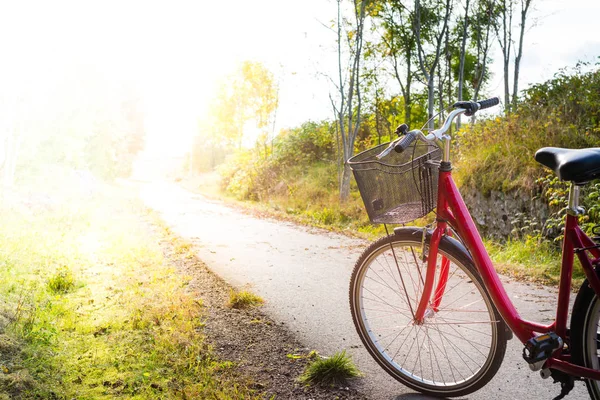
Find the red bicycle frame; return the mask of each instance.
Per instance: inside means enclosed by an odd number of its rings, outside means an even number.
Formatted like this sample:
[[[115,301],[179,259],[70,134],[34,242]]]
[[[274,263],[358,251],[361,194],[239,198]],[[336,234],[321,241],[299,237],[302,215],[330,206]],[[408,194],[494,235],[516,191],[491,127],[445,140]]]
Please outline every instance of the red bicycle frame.
[[[578,226],[577,215],[568,215],[566,220],[557,310],[555,321],[550,326],[522,319],[506,292],[485,249],[478,231],[456,186],[449,171],[440,170],[438,183],[437,226],[431,237],[427,270],[423,294],[414,317],[417,323],[423,320],[426,309],[430,307],[437,311],[444,292],[448,276],[448,260],[443,259],[437,286],[434,288],[438,246],[449,225],[456,231],[470,252],[477,269],[492,300],[507,325],[523,344],[538,334],[554,332],[562,338],[567,339],[567,322],[574,254],[577,254],[589,283],[596,293],[600,296],[600,280],[595,273],[594,266],[600,264],[600,251],[595,244]],[[545,368],[553,368],[575,376],[600,380],[600,371],[576,365],[570,362],[570,355],[564,353],[559,349],[546,361]],[[588,257],[587,252],[591,253],[592,259]]]

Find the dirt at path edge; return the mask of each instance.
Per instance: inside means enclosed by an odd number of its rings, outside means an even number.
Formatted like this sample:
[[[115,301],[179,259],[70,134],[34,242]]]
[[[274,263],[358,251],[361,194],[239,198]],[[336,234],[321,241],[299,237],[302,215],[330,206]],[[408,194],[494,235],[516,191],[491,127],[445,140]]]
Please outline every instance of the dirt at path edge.
[[[304,358],[287,357],[291,354],[306,355],[313,349],[308,349],[293,336],[282,323],[273,320],[258,308],[239,310],[228,307],[227,303],[232,287],[209,270],[205,264],[195,256],[183,257],[175,253],[172,244],[166,239],[161,244],[164,254],[176,268],[178,273],[189,279],[188,290],[192,291],[202,300],[205,310],[205,333],[208,339],[213,345],[215,353],[220,360],[225,360],[235,363],[236,379],[246,381],[250,387],[262,393],[265,398],[288,399],[366,399],[367,397],[360,393],[360,382],[355,380],[345,387],[307,387],[297,382],[308,361]]]

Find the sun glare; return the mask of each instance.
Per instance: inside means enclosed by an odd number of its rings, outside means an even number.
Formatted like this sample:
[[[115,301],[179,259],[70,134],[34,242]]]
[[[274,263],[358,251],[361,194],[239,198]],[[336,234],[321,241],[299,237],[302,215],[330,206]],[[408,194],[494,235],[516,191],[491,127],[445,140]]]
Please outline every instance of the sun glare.
[[[303,55],[311,45],[318,54],[317,42],[306,32],[317,24],[311,4],[286,5],[274,0],[263,0],[256,2],[237,1],[221,2],[178,1],[166,3],[131,1],[82,2],[75,1],[3,3],[0,15],[0,48],[8,62],[0,64],[1,103],[17,106],[0,111],[6,114],[26,114],[45,121],[37,125],[49,125],[60,114],[76,115],[83,108],[93,113],[122,101],[123,93],[139,100],[143,106],[146,157],[167,158],[184,155],[198,132],[199,120],[206,116],[218,82],[244,60],[255,60],[265,64],[276,76],[283,100],[278,111],[277,126],[288,126],[302,122],[308,117],[300,105],[310,103],[315,109],[308,111],[323,117],[329,113],[310,100],[311,93],[306,93],[307,81],[314,79],[314,66]]]

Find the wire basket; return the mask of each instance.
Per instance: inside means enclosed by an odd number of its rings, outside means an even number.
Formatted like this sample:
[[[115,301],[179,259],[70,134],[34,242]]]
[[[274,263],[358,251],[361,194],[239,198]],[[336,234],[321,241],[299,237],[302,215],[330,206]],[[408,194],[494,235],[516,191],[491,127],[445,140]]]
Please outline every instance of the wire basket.
[[[432,145],[415,142],[402,153],[392,152],[379,161],[375,156],[387,148],[388,143],[367,150],[349,159],[348,163],[353,172],[357,185],[371,222],[379,224],[403,224],[425,216],[435,208],[437,200],[438,176],[438,167],[441,156],[440,148]]]

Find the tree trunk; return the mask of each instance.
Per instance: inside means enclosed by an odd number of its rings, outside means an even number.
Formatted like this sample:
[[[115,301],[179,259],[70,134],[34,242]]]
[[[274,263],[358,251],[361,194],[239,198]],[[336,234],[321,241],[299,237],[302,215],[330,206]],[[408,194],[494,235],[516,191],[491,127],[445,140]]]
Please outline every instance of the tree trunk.
[[[342,100],[341,101],[342,105],[339,109],[339,120],[343,121],[345,117],[348,125],[344,128],[340,123],[340,132],[342,137],[344,156],[344,164],[353,154],[355,139],[359,131],[361,120],[361,109],[362,103],[359,78],[360,74],[363,39],[363,35],[365,16],[366,0],[354,0],[355,36],[351,44],[354,48],[352,50],[352,57],[349,70],[348,91],[346,95],[343,84],[341,57],[341,31],[340,0],[338,0],[338,61],[340,84],[339,88]],[[345,163],[340,186],[340,201],[345,202],[349,198],[350,186],[350,171],[348,166]],[[354,109],[353,102],[356,98],[356,106]],[[344,95],[346,100],[344,108]]]
[[[442,123],[444,119],[443,107],[445,90],[444,89],[444,79],[443,74],[445,70],[443,63],[440,63],[437,70],[438,79],[438,87],[437,91],[438,97],[438,110],[440,110],[438,113],[438,125]]]
[[[463,98],[464,72],[464,68],[466,53],[466,45],[468,29],[469,20],[468,16],[470,0],[466,0],[462,36],[460,55],[459,66],[458,87],[457,100],[462,102]],[[460,129],[461,125],[461,115],[458,115],[456,125],[457,129]]]
[[[521,0],[522,9],[521,10],[521,21],[519,43],[517,53],[515,60],[514,68],[513,81],[513,89],[512,98],[511,109],[514,113],[517,109],[518,89],[520,67],[521,57],[522,59],[523,41],[527,14],[529,7],[531,3],[531,0]]]
[[[479,93],[485,78],[485,75],[487,63],[487,57],[489,52],[490,36],[490,24],[486,24],[486,31],[484,39],[481,36],[481,23],[479,23],[478,29],[480,29],[477,37],[478,47],[478,51],[481,51],[478,54],[478,60],[480,60],[481,70],[478,76],[475,88],[474,93],[473,101],[477,101],[479,97]]]
[[[507,112],[510,113],[511,109],[510,105],[511,105],[510,101],[509,84],[509,60],[505,58],[504,63],[503,74],[504,72],[504,101],[505,107]]]
[[[412,102],[411,95],[412,74],[411,67],[410,58],[407,59],[407,77],[405,93],[404,99],[405,103],[404,107],[405,111],[405,123],[411,128],[411,111],[412,107],[411,100]],[[410,50],[407,52],[410,57]]]
[[[344,163],[340,188],[340,201],[344,202],[345,201],[349,198],[350,190],[350,180],[352,173],[351,169],[347,163]]]
[[[435,53],[432,61],[430,65],[426,67],[426,62],[425,51],[421,42],[421,19],[420,0],[415,0],[415,16],[416,20],[414,25],[417,48],[417,54],[421,71],[425,80],[428,91],[428,129],[431,130],[434,128],[434,122],[432,119],[434,111],[434,82],[442,48],[443,42],[450,17],[451,7],[451,0],[446,0],[445,5],[445,15],[443,19],[443,25],[441,29],[435,36]]]
[[[434,87],[434,76],[435,75],[431,74],[427,84],[428,92],[428,128],[430,131],[434,129],[433,113],[434,107],[434,97],[435,93],[434,92],[435,88]]]
[[[504,91],[504,103],[506,112],[510,114],[511,106],[509,77],[509,66],[511,53],[512,35],[512,24],[513,0],[503,0],[501,4],[502,9],[501,14],[501,19],[500,23],[502,30],[501,35],[499,27],[497,22],[494,23],[494,28],[496,33],[497,39],[502,51],[503,59]]]

